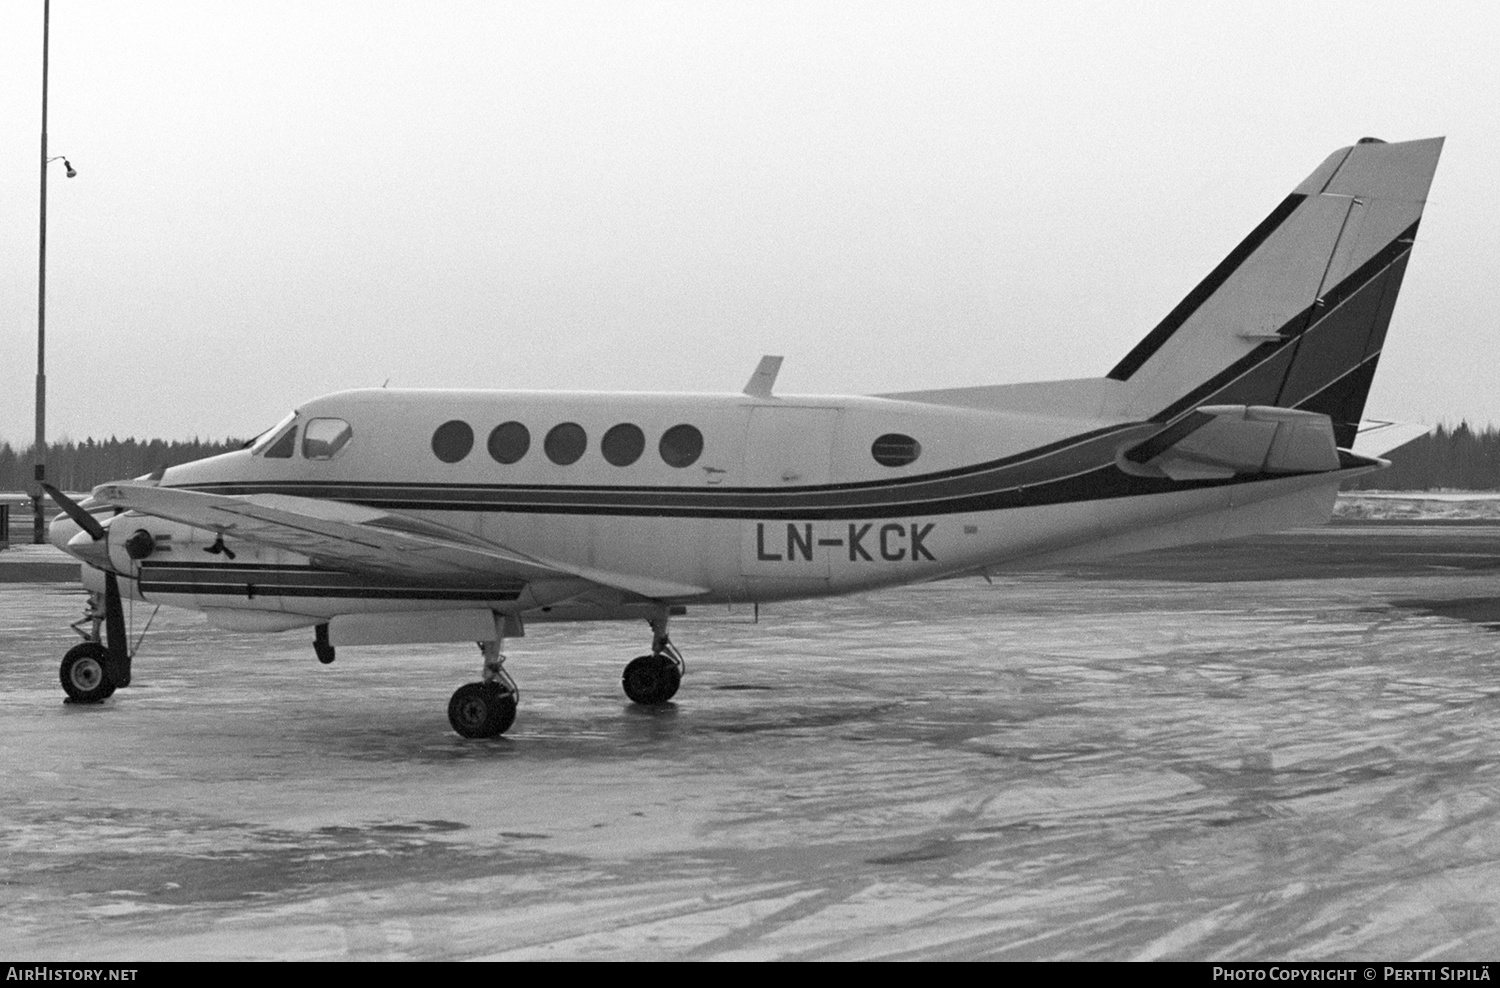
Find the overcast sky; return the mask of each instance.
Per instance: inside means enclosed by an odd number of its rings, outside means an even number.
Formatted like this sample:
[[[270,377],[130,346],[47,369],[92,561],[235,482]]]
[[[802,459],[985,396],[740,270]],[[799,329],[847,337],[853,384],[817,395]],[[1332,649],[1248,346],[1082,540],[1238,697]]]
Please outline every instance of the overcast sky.
[[[1500,277],[1500,7],[1492,3],[949,3],[311,2],[53,2],[49,153],[68,155],[79,176],[49,172],[48,436],[250,436],[310,396],[361,386],[738,391],[763,352],[786,355],[779,392],[860,393],[1102,375],[1329,152],[1368,134],[1391,140],[1449,137],[1366,414],[1412,421],[1500,422],[1496,319]],[[0,26],[0,438],[27,445],[33,433],[42,0],[5,0]]]

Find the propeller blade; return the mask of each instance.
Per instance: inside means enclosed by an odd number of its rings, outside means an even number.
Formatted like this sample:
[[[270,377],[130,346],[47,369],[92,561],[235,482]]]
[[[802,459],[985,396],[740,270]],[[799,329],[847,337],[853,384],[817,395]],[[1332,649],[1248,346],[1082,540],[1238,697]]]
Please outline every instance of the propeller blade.
[[[96,541],[103,539],[105,535],[105,530],[99,521],[77,503],[50,484],[44,483],[41,486],[57,505],[84,531]]]

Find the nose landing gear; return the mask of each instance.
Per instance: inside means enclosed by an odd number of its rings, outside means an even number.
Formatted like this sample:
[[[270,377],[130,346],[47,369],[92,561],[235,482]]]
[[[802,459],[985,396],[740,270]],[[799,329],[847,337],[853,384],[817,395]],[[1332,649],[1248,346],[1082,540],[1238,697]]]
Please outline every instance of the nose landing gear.
[[[107,648],[98,642],[86,641],[75,646],[66,653],[60,668],[61,685],[72,703],[89,704],[102,702],[115,692],[116,686],[106,671],[109,657]]]
[[[107,698],[118,688],[128,687],[131,681],[133,656],[126,634],[126,624],[117,573],[108,563],[106,527],[80,505],[51,485],[43,483],[42,487],[75,524],[105,550],[104,581],[104,593],[90,593],[84,618],[71,626],[86,640],[66,653],[60,669],[61,682],[72,703],[97,703]],[[124,542],[127,553],[132,560],[144,559],[155,549],[151,534],[141,529]],[[91,631],[83,631],[83,625],[91,625]]]
[[[71,626],[86,640],[66,652],[60,667],[60,680],[70,703],[97,704],[111,696],[117,688],[129,687],[132,676],[132,655],[126,634],[124,613],[116,573],[105,572],[105,592],[90,594],[84,617]]]

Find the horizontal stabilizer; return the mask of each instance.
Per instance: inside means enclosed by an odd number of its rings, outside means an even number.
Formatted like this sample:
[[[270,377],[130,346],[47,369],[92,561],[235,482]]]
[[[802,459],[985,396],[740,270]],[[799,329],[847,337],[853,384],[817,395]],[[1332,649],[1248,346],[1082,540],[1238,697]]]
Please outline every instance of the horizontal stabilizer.
[[[1353,453],[1369,457],[1380,457],[1431,432],[1433,427],[1427,425],[1366,419],[1360,422],[1352,449]]]
[[[1128,472],[1152,476],[1165,476],[1178,481],[1228,478],[1242,474],[1282,474],[1328,472],[1341,468],[1331,420],[1326,415],[1266,406],[1202,406],[1141,443],[1122,452],[1119,465]]]

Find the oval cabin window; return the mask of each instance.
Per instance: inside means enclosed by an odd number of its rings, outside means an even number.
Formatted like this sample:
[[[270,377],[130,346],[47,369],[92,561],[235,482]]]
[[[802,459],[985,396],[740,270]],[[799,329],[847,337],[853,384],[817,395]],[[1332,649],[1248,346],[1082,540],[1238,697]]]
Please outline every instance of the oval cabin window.
[[[659,452],[664,462],[675,468],[682,468],[690,465],[696,461],[702,453],[704,441],[701,432],[694,426],[687,424],[679,424],[668,429],[663,435],[659,443]]]
[[[550,430],[544,440],[544,450],[548,458],[557,465],[569,465],[580,459],[585,451],[587,442],[586,432],[579,424],[569,422],[557,425]]]
[[[447,463],[455,463],[464,459],[471,451],[474,441],[474,434],[472,429],[467,423],[460,420],[451,420],[438,427],[432,438],[432,449],[439,459]]]
[[[529,450],[530,442],[529,430],[520,422],[510,421],[497,426],[491,433],[488,439],[488,452],[495,461],[502,464],[514,464],[523,458]]]
[[[921,451],[920,443],[912,437],[902,434],[890,433],[878,437],[872,445],[871,453],[876,462],[883,466],[892,467],[906,466],[917,460]]]
[[[644,451],[645,443],[644,433],[638,426],[628,423],[623,423],[610,428],[601,439],[601,453],[610,464],[619,467],[627,466],[636,462]]]

